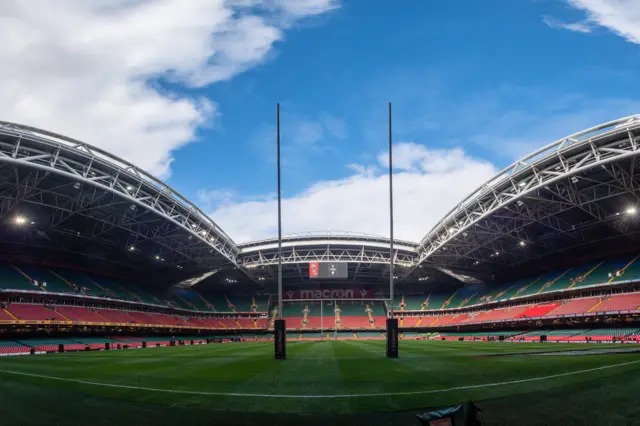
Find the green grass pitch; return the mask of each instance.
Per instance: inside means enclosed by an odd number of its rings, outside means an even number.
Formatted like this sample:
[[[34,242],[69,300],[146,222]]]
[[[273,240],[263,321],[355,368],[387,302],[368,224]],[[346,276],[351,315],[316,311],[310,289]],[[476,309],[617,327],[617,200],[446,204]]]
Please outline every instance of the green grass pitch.
[[[0,425],[43,424],[254,424],[320,424],[332,426],[342,424],[417,424],[413,413],[472,400],[482,408],[484,422],[489,425],[582,424],[616,425],[640,423],[640,354],[489,356],[541,351],[594,350],[612,347],[608,345],[521,344],[490,342],[401,341],[399,359],[384,358],[385,341],[359,341],[288,342],[286,361],[273,360],[273,342],[237,343],[104,352],[76,353],[0,358]]]

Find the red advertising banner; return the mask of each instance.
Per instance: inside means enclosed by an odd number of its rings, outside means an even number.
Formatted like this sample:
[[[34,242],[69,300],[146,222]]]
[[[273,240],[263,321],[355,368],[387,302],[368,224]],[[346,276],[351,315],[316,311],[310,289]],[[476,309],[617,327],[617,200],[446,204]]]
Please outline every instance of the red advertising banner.
[[[283,300],[289,300],[304,299],[308,300],[317,299],[361,299],[365,300],[382,298],[381,294],[375,294],[373,290],[369,289],[309,289],[307,290],[291,290],[283,292]]]
[[[309,277],[311,278],[315,278],[319,276],[319,266],[318,262],[310,262],[309,265]]]

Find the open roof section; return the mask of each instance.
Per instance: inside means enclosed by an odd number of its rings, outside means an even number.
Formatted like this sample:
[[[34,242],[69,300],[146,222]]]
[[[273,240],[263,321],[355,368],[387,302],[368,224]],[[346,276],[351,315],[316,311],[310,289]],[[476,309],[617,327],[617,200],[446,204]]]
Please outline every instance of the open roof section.
[[[390,238],[361,233],[341,231],[319,231],[287,235],[283,237],[282,246],[283,278],[288,282],[308,282],[308,263],[313,261],[345,263],[349,263],[349,282],[372,284],[389,281],[390,245]],[[253,278],[259,281],[273,280],[277,277],[278,249],[278,240],[274,238],[239,245],[238,265],[246,269]],[[398,280],[405,278],[415,265],[417,258],[417,243],[394,240],[394,263],[396,267],[395,273]]]

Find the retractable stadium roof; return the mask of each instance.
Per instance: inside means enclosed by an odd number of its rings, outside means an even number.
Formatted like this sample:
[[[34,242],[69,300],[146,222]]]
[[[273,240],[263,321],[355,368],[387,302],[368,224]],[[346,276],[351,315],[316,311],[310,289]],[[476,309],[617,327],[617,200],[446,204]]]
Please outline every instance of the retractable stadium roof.
[[[184,283],[214,270],[219,277],[229,276],[219,271],[234,271],[257,282],[274,279],[277,260],[277,239],[271,239],[237,245],[213,220],[169,186],[130,163],[93,146],[54,133],[9,122],[0,122],[0,257],[46,260],[59,263],[83,265],[128,275],[156,275],[161,282]],[[418,244],[405,241],[393,241],[397,280],[424,280],[434,268],[459,281],[470,282],[517,268],[518,274],[529,268],[551,267],[553,263],[570,262],[595,251],[600,257],[620,251],[640,249],[640,202],[637,172],[640,137],[640,114],[615,120],[563,138],[521,159],[478,188],[437,223]],[[348,262],[349,276],[361,283],[375,283],[388,280],[390,255],[388,238],[356,233],[323,231],[288,236],[283,239],[283,259],[285,279],[295,281],[308,276],[309,261]]]
[[[498,273],[522,273],[528,268],[532,270],[549,269],[555,264],[574,262],[581,258],[596,255],[602,257],[619,252],[640,249],[640,195],[639,191],[640,115],[634,115],[599,125],[559,140],[528,155],[500,172],[457,205],[427,233],[418,246],[419,262],[448,268],[486,277]]]
[[[85,266],[126,275],[156,275],[165,281],[178,280],[201,271],[224,265],[235,265],[238,251],[234,241],[197,207],[167,185],[130,163],[86,143],[43,130],[8,122],[0,122],[0,256],[25,260],[47,260],[61,264]]]

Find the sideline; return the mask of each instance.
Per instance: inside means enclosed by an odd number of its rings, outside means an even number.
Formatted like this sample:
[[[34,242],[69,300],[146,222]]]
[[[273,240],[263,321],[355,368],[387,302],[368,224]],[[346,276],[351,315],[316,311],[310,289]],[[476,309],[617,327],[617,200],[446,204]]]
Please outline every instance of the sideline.
[[[226,396],[239,397],[297,399],[339,399],[369,397],[404,396],[411,395],[432,394],[488,387],[494,387],[538,381],[548,380],[555,378],[581,374],[640,363],[640,359],[628,362],[586,369],[546,376],[517,380],[493,383],[454,387],[450,388],[403,392],[356,394],[312,395],[270,394],[236,393],[195,391],[151,388],[94,382],[21,372],[6,370],[0,370],[0,373],[39,378],[96,386],[165,393],[210,396]]]

